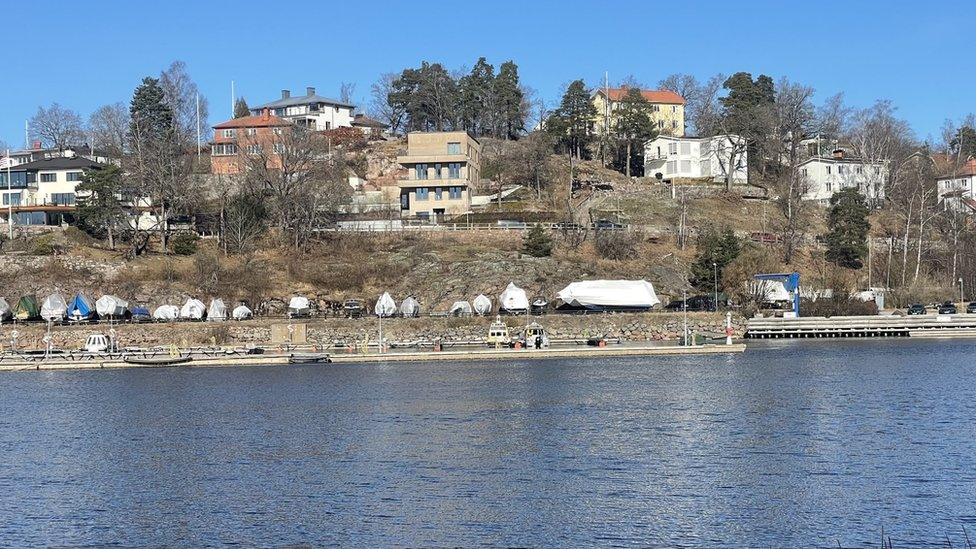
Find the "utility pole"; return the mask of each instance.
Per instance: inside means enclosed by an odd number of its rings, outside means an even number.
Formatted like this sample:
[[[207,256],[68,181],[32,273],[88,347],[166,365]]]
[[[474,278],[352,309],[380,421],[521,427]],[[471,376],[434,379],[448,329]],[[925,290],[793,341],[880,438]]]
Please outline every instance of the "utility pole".
[[[231,80],[231,118],[233,118],[235,109],[236,99],[234,84],[234,80]]]
[[[202,149],[201,142],[201,131],[200,108],[200,102],[199,91],[196,94],[196,122],[197,144],[197,152],[198,160],[201,156]]]
[[[682,289],[682,293],[683,321],[683,345],[688,347],[688,331],[687,308],[687,291]]]
[[[29,124],[27,120],[25,120],[24,127],[25,145],[25,149],[30,149],[29,126]]]
[[[715,311],[718,311],[718,303],[717,280],[717,263],[713,261],[714,283],[714,303]]]

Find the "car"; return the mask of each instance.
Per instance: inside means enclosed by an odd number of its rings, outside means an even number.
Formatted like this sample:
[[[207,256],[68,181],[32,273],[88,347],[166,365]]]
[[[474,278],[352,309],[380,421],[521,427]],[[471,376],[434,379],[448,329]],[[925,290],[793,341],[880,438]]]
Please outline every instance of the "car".
[[[937,307],[938,314],[947,315],[957,314],[957,310],[956,306],[951,302],[947,301]]]
[[[913,304],[908,308],[907,313],[909,315],[923,315],[927,314],[927,310],[925,306],[921,304]]]
[[[685,309],[685,303],[687,303],[687,311],[692,312],[707,312],[715,311],[712,296],[699,295],[688,298],[686,301],[678,300],[671,301],[665,308],[665,310],[675,312],[683,312]]]
[[[969,314],[976,314],[976,301],[974,301],[969,303],[965,311]]]
[[[344,315],[348,318],[362,318],[364,311],[364,306],[361,300],[349,299],[344,302],[343,307]]]
[[[599,219],[594,224],[594,228],[598,230],[621,230],[625,228],[625,226],[619,223],[615,222],[611,220],[603,219]]]

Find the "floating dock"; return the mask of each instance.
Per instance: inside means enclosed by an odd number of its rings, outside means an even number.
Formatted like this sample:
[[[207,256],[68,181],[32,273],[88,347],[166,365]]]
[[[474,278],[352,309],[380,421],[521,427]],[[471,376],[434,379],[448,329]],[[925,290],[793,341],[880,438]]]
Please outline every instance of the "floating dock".
[[[562,358],[592,358],[634,356],[669,356],[741,353],[747,348],[742,342],[730,345],[709,344],[692,346],[624,344],[605,347],[577,347],[534,349],[479,349],[436,351],[396,351],[385,353],[337,353],[328,355],[329,360],[334,363],[422,362],[426,361],[499,360],[553,359]],[[127,362],[119,356],[109,357],[92,356],[84,360],[67,360],[57,357],[25,359],[6,355],[0,362],[0,371],[51,370],[87,370],[131,368],[189,367],[224,367],[286,365],[295,361],[294,353],[260,354],[193,357],[190,361],[177,365],[158,365]]]
[[[781,318],[755,318],[748,321],[745,337],[749,339],[814,338],[861,338],[884,337],[945,338],[976,337],[976,315],[962,315],[958,315],[878,316],[807,317],[791,319]]]

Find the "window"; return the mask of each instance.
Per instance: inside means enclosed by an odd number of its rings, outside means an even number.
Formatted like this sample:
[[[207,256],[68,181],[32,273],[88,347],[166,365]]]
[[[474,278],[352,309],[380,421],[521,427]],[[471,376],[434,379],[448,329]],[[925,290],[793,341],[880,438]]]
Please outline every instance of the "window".
[[[863,167],[861,166],[857,166],[855,169],[855,173],[858,174],[862,174],[863,172]]]
[[[420,180],[424,180],[428,179],[428,164],[417,164],[415,167],[415,179]]]
[[[429,196],[429,188],[425,187],[418,187],[416,190],[416,199],[419,201],[424,200],[428,200]]]
[[[435,164],[434,170],[435,172],[435,176],[434,174],[435,179],[441,179],[442,175],[442,165],[440,164]]]
[[[226,156],[233,155],[237,153],[237,148],[235,144],[216,144],[213,146],[212,153],[213,156]]]
[[[808,169],[804,168],[800,170],[801,173],[804,177],[807,176],[807,170]]]
[[[67,182],[79,182],[82,180],[83,174],[82,172],[67,172],[66,177]]]
[[[10,187],[15,188],[22,188],[27,186],[28,179],[28,175],[26,172],[10,172],[10,176],[11,182]],[[0,186],[5,190],[7,187],[7,179],[8,173],[5,171],[0,171]],[[29,180],[33,183],[33,178]]]
[[[462,191],[462,187],[449,187],[449,198],[453,200],[457,199],[461,199]]]
[[[826,166],[826,174],[830,175],[831,173],[831,166]]]
[[[51,193],[51,203],[55,205],[75,205],[75,193]]]
[[[443,198],[442,188],[440,187],[436,187],[434,192],[435,196],[435,200],[442,200]]]
[[[21,202],[22,193],[7,193],[3,194],[2,205],[7,206],[11,205],[16,206],[20,206]]]
[[[278,127],[277,127],[273,129],[273,133],[278,136],[282,135],[282,128]]]
[[[684,142],[680,143],[680,153],[683,155],[687,155],[691,154],[691,144],[687,142]]]
[[[255,155],[261,154],[262,150],[263,150],[260,144],[252,144],[248,145],[246,149],[248,154]]]
[[[651,105],[651,112],[660,112],[660,105]]]
[[[845,166],[841,165],[839,166],[838,167],[838,175],[841,175],[845,173]]]
[[[687,174],[691,172],[691,161],[689,160],[681,160],[680,165],[680,169],[681,173],[683,173]]]
[[[660,130],[664,128],[664,122],[663,120],[659,120],[657,123],[657,124]]]
[[[283,154],[286,150],[285,145],[282,143],[274,143],[273,148],[273,152],[276,154]]]
[[[226,129],[222,130],[222,136],[225,138],[235,138],[236,136],[236,130],[234,129]]]
[[[458,179],[461,177],[460,172],[461,163],[448,163],[449,175],[449,179]]]
[[[246,131],[246,135],[248,136],[252,136],[256,135],[256,129],[254,128],[247,128]]]
[[[669,154],[677,154],[678,150],[678,144],[673,142],[669,144]]]
[[[671,108],[672,113],[676,113],[677,111],[677,107],[676,105],[672,105]]]
[[[56,182],[57,180],[57,174],[55,173],[43,173],[39,175],[41,176],[40,182]]]
[[[677,127],[677,122],[676,120],[672,120],[671,125],[672,123],[672,129],[676,129]]]
[[[447,154],[461,154],[461,148],[459,142],[449,142],[447,145]]]
[[[826,189],[828,192],[832,191],[832,184],[831,182],[827,182],[826,185]]]
[[[677,162],[675,161],[668,161],[666,164],[666,168],[665,172],[671,174],[675,173],[677,170]]]

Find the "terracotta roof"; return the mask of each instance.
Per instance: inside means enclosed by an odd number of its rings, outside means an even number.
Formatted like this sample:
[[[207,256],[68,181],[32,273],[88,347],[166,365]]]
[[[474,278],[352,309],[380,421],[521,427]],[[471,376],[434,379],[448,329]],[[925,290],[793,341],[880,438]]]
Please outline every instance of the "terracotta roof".
[[[976,160],[970,160],[958,168],[954,170],[951,175],[944,176],[939,179],[950,179],[956,177],[967,177],[971,176],[976,175]]]
[[[683,105],[686,103],[685,99],[673,91],[667,90],[641,90],[641,95],[651,103],[678,104]],[[609,92],[608,94],[611,101],[620,101],[626,94],[629,88],[624,87],[620,88],[609,88],[609,90],[599,89],[598,92],[601,93]]]
[[[250,128],[288,126],[290,122],[273,115],[272,116],[266,108],[260,115],[255,115],[232,119],[214,126],[213,129]]]
[[[388,125],[382,122],[365,115],[361,114],[356,114],[351,124],[354,126],[360,126],[384,129],[389,127]]]

